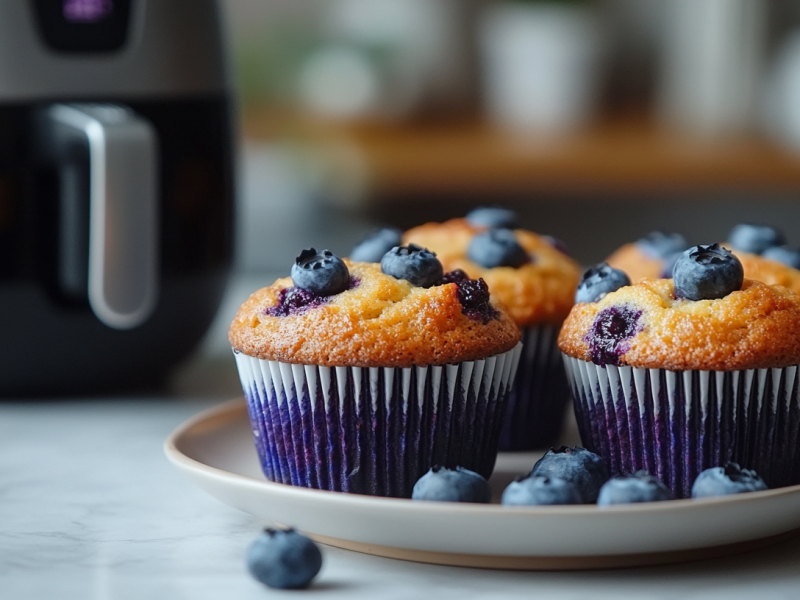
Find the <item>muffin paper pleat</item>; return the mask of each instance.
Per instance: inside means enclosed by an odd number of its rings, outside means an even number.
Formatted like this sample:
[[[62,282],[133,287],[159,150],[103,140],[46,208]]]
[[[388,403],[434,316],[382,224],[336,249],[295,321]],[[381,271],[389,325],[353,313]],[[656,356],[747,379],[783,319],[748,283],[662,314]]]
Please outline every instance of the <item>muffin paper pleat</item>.
[[[800,484],[800,450],[797,445],[800,426],[800,402],[798,398],[798,366],[725,372],[703,371],[674,371],[628,367],[601,366],[564,355],[565,364],[573,394],[575,412],[582,441],[586,448],[602,455],[613,475],[645,469],[668,485],[678,497],[690,497],[694,480],[702,470],[732,461],[757,472],[771,488]]]
[[[493,470],[506,401],[522,350],[521,342],[513,350],[486,359],[442,366],[394,368],[324,367],[267,361],[234,352],[248,407],[257,452],[266,479],[286,484],[326,490],[409,498],[415,481],[434,465],[466,467],[488,478]]]
[[[501,433],[499,449],[503,451],[522,451],[550,447],[558,439],[562,426],[570,391],[557,342],[559,328],[547,324],[522,328],[523,349],[516,378],[509,396]]]

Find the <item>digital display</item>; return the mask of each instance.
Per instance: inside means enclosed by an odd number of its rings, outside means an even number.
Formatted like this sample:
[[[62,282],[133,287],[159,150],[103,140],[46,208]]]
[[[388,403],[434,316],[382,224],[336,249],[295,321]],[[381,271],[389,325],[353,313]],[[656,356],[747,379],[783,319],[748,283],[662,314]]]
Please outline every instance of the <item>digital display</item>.
[[[42,40],[51,49],[57,52],[83,53],[118,52],[125,46],[128,36],[131,8],[139,0],[30,0],[33,6]],[[1,5],[8,0],[0,0]]]
[[[63,6],[62,13],[65,20],[71,23],[95,23],[111,16],[114,10],[114,5],[113,0],[63,0]]]

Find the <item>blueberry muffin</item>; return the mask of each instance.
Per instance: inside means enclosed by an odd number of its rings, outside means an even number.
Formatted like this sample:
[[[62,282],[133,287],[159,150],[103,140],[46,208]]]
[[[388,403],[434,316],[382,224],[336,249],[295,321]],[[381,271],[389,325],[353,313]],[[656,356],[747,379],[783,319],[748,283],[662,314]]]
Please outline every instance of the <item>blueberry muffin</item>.
[[[243,303],[230,327],[229,336],[248,403],[256,444],[265,476],[272,481],[327,490],[409,498],[414,482],[434,465],[467,468],[488,477],[493,469],[503,411],[520,351],[518,329],[509,315],[489,293],[485,283],[460,273],[444,273],[434,254],[417,247],[397,247],[383,258],[382,264],[345,261],[328,252],[304,251],[293,266],[292,275],[254,293]]]
[[[800,428],[797,370],[800,359],[800,296],[791,290],[744,278],[741,264],[733,254],[716,244],[688,249],[675,264],[675,279],[648,279],[607,294],[598,301],[576,304],[565,322],[558,340],[570,374],[580,432],[585,446],[603,456],[613,475],[645,469],[669,485],[678,497],[689,497],[694,480],[702,470],[731,461],[759,472],[771,487],[800,483],[800,458],[796,441]]]
[[[624,244],[605,260],[610,267],[624,271],[634,283],[646,278],[671,278],[674,263],[678,256],[689,247],[682,235],[678,233],[666,233],[658,231],[654,231],[633,243]]]
[[[461,270],[471,277],[484,279],[493,295],[503,303],[522,332],[523,354],[514,387],[509,399],[500,446],[500,450],[529,450],[553,445],[559,435],[569,395],[569,391],[556,343],[558,329],[572,306],[580,275],[579,266],[565,254],[563,247],[557,240],[520,229],[508,229],[513,212],[496,209],[477,209],[465,218],[455,219],[442,223],[429,223],[406,231],[403,242],[422,245],[436,252],[446,270]]]

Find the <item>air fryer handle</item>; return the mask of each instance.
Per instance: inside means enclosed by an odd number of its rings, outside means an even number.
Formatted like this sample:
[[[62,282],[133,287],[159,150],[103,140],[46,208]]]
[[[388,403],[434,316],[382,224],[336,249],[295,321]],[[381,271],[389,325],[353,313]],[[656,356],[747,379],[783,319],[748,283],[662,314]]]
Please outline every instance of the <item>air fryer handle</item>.
[[[88,295],[89,303],[96,317],[107,326],[117,329],[130,329],[145,323],[156,307],[159,280],[158,221],[159,196],[158,191],[158,143],[155,130],[149,122],[126,107],[109,104],[55,104],[46,110],[48,125],[58,132],[52,138],[63,151],[56,150],[56,161],[67,161],[68,149],[78,143],[88,149],[88,173],[62,181],[62,188],[71,181],[85,181],[88,194]],[[79,193],[74,190],[62,189],[62,195]]]

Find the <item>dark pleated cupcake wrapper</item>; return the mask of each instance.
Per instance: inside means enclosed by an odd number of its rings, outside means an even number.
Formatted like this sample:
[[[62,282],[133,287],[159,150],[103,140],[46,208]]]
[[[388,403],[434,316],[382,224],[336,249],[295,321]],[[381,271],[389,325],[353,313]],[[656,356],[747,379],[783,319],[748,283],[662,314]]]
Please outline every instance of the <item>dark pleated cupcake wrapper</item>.
[[[582,441],[587,448],[601,455],[606,461],[612,475],[645,469],[671,487],[678,497],[690,497],[693,481],[702,470],[732,461],[756,471],[771,488],[800,484],[800,449],[797,444],[800,427],[800,403],[798,399],[798,366],[723,372],[705,371],[673,371],[627,367],[602,366],[565,356],[565,362],[575,401],[575,410]]]
[[[462,466],[488,477],[494,468],[502,416],[521,352],[520,343],[513,350],[487,359],[443,366],[400,368],[320,367],[263,360],[234,353],[248,406],[256,447],[265,477],[276,482],[318,489],[386,496],[410,497],[414,483],[434,465]]]
[[[560,351],[557,346],[558,327],[541,325],[522,329],[523,350],[515,381],[508,399],[506,414],[503,421],[499,447],[499,451],[522,451],[545,448],[553,445],[559,437],[570,392]]]

